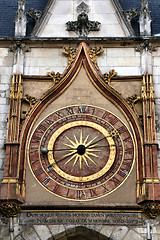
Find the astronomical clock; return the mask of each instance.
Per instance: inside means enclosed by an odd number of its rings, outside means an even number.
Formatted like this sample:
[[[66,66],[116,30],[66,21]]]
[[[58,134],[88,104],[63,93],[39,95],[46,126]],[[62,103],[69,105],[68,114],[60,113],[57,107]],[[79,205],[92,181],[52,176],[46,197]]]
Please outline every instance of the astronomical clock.
[[[9,199],[18,203],[23,206],[27,205],[57,207],[73,206],[78,208],[89,207],[104,207],[114,205],[136,205],[151,201],[158,201],[160,196],[157,166],[154,109],[154,100],[152,80],[152,75],[120,77],[112,68],[108,73],[102,74],[98,66],[98,55],[103,54],[103,46],[90,46],[83,42],[75,48],[64,47],[63,52],[68,58],[68,65],[63,74],[51,72],[44,76],[29,76],[13,75],[10,93],[10,109],[8,135],[6,146],[6,161],[4,178],[2,183],[1,196],[2,201]],[[18,117],[13,117],[13,111]]]

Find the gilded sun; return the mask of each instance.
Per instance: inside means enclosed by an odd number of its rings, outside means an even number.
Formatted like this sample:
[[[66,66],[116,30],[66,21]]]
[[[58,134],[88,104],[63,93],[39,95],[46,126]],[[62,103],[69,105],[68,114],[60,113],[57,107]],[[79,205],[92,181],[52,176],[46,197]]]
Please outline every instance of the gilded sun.
[[[101,150],[95,149],[98,145],[97,141],[95,141],[97,137],[92,138],[94,139],[89,140],[89,134],[83,141],[82,130],[78,139],[74,134],[74,140],[71,140],[69,137],[65,136],[66,140],[67,138],[68,143],[64,143],[65,147],[66,146],[70,148],[66,150],[70,152],[63,156],[65,157],[69,157],[69,158],[65,163],[65,165],[72,161],[73,161],[73,166],[75,166],[79,161],[80,170],[82,167],[83,161],[88,167],[90,162],[91,163],[95,165],[97,165],[93,158],[98,158],[98,155],[94,153],[99,151]]]

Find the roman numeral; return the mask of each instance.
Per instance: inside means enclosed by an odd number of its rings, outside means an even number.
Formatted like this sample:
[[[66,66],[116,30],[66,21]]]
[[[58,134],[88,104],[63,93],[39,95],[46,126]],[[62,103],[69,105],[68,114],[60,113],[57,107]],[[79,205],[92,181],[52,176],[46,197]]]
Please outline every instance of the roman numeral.
[[[126,138],[122,141],[128,142],[131,142],[132,140],[130,136]]]
[[[47,123],[49,125],[53,124],[55,122],[47,118],[45,121],[45,123]]]
[[[125,150],[125,153],[129,154],[133,154],[133,148],[129,148]]]
[[[30,153],[34,153],[38,151],[38,146],[35,147],[31,146],[30,151]]]
[[[66,197],[68,197],[70,189],[68,189],[66,195]]]
[[[127,131],[127,128],[124,126],[120,127],[119,129],[117,129],[120,134],[121,134]]]
[[[87,198],[86,197],[86,195],[84,191],[82,190],[77,190],[77,199]]]
[[[119,119],[115,118],[108,123],[111,123],[113,125],[114,125],[119,121],[117,120]]]
[[[32,164],[36,164],[34,163],[39,162],[39,159],[36,160],[32,162],[30,163]]]
[[[103,185],[102,186],[108,193],[109,190],[105,187],[107,186]]]
[[[51,178],[50,177],[46,177],[42,182],[45,186],[51,181]]]
[[[36,136],[35,134],[32,139],[32,143],[38,143],[41,139],[41,137]]]
[[[70,108],[66,108],[67,114],[69,115],[72,114],[70,115],[75,114],[72,107],[68,107]]]
[[[94,189],[90,189],[89,188],[91,197],[97,196],[97,194],[95,190]]]
[[[53,190],[54,193],[56,193],[59,187],[59,185],[57,183]]]
[[[122,170],[121,168],[117,174],[124,178],[128,175],[128,171],[124,169]]]
[[[123,161],[123,165],[126,165],[131,167],[132,165],[132,159],[124,159]]]
[[[57,112],[56,111],[56,115],[57,115],[59,119],[63,117],[63,115],[61,113]]]
[[[107,112],[106,112],[102,115],[102,119],[105,119],[109,113]]]
[[[78,113],[85,113],[87,108],[86,106],[78,106]]]
[[[37,130],[38,133],[44,133],[45,132],[47,128],[43,125],[40,125]]]
[[[111,178],[110,181],[112,181],[116,187],[120,184],[120,181],[115,177]]]
[[[34,172],[36,176],[38,176],[42,174],[43,173],[44,173],[43,169],[41,168],[37,169],[34,171]]]

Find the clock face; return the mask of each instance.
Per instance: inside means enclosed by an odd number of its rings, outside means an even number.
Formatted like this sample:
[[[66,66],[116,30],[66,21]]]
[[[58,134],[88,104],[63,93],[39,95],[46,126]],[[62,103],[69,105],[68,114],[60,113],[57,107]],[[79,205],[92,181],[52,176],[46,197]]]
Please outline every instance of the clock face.
[[[83,106],[71,106],[60,109],[47,116],[35,129],[29,141],[28,150],[27,149],[29,163],[31,170],[34,176],[43,187],[52,193],[63,198],[78,201],[87,201],[96,199],[105,196],[120,187],[130,174],[134,163],[135,153],[135,147],[131,133],[124,123],[120,119],[110,112],[95,106],[81,105]]]

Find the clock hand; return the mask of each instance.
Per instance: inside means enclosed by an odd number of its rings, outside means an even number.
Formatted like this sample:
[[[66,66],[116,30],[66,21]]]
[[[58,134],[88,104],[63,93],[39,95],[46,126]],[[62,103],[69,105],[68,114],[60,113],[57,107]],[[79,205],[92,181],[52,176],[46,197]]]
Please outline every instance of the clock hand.
[[[105,139],[108,137],[111,137],[109,136],[105,137],[104,137],[100,139],[95,142],[92,143],[85,148],[87,148]]]
[[[52,149],[54,150],[49,150],[46,148],[42,148],[41,150],[42,154],[46,155],[49,151],[54,151],[52,152],[58,151],[72,150],[70,151],[75,150],[77,149],[54,149],[56,150]]]
[[[107,145],[106,146],[102,146],[90,147],[85,148],[87,149],[91,149],[104,147],[111,147],[116,145]]]
[[[46,167],[51,167],[60,162],[68,158],[69,157],[73,157],[71,156],[75,155],[75,153],[72,153],[72,154],[63,158],[58,161],[53,163]]]

